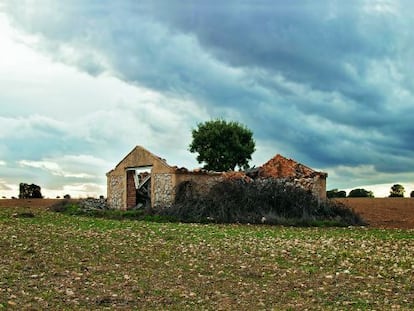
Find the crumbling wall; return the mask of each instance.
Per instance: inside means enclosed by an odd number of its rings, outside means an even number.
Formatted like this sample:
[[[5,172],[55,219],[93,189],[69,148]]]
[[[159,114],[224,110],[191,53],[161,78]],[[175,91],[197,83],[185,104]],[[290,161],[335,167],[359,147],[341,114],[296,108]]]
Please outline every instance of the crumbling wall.
[[[320,174],[310,168],[291,159],[288,159],[278,154],[260,167],[258,170],[258,177],[265,178],[281,178],[296,177],[303,178],[312,177],[317,174]]]
[[[326,199],[326,183],[324,178],[320,178],[320,176],[313,176],[315,177],[310,177],[296,178],[291,181],[292,184],[299,187],[303,188],[303,189],[311,191],[314,196],[319,199],[322,200]]]
[[[321,200],[325,200],[327,199],[326,190],[326,176],[318,176],[313,179],[313,185],[311,190],[313,194]]]
[[[135,183],[132,172],[134,168],[145,167],[151,167],[151,207],[172,205],[174,202],[177,190],[180,184],[184,182],[190,182],[195,193],[206,193],[216,184],[224,180],[240,180],[243,182],[250,182],[254,180],[278,179],[294,184],[310,191],[320,199],[326,199],[326,180],[327,174],[321,172],[317,172],[306,166],[284,157],[279,154],[260,167],[246,172],[213,172],[202,170],[189,171],[184,168],[171,167],[162,159],[154,155],[142,147],[137,146],[112,170],[107,173],[108,204],[111,208],[120,209],[124,209],[133,207],[137,204],[136,199],[136,190]]]
[[[135,180],[134,176],[136,169],[143,168],[151,168],[151,176],[160,173],[172,173],[173,169],[162,159],[156,156],[141,146],[136,146],[133,150],[122,159],[112,170],[107,173],[107,195],[110,208],[117,209],[122,209],[133,208],[138,204],[137,200]],[[171,201],[169,190],[167,190],[173,186],[167,186],[169,182],[164,182],[164,185],[161,185],[161,190],[157,192],[157,196],[158,200],[166,199],[166,203]],[[153,207],[156,200],[154,200],[155,192],[151,190],[151,203]],[[151,179],[151,184],[152,186],[158,182]]]
[[[177,188],[184,182],[191,182],[192,191],[195,193],[207,193],[211,187],[219,182],[227,180],[237,180],[248,183],[254,181],[258,182],[262,181],[265,182],[270,179],[279,180],[284,183],[297,186],[312,192],[314,196],[321,200],[326,199],[326,173],[319,172],[315,171],[308,167],[293,160],[284,157],[280,155],[277,155],[260,167],[246,172],[238,172],[234,171],[217,173],[219,172],[197,171],[188,171],[182,168],[176,170],[176,182]]]
[[[288,159],[278,154],[263,165],[257,170],[257,178],[273,178],[277,179],[288,180],[295,185],[312,192],[314,196],[321,200],[326,200],[326,180],[327,174],[322,172],[317,172],[310,168],[291,159]]]
[[[112,175],[108,175],[107,180],[107,196],[108,204],[111,208],[116,209],[124,209],[123,198],[125,189],[124,180],[124,176],[114,175],[110,174]]]
[[[192,190],[196,193],[207,193],[214,185],[223,180],[223,174],[221,173],[199,171],[201,172],[193,172],[187,171],[189,172],[179,172],[175,174],[175,192],[182,182],[190,182],[192,186]]]
[[[173,174],[167,173],[158,173],[152,175],[153,182],[152,186],[153,196],[154,200],[153,205],[155,207],[172,205],[174,203],[175,195],[175,185],[173,182]]]

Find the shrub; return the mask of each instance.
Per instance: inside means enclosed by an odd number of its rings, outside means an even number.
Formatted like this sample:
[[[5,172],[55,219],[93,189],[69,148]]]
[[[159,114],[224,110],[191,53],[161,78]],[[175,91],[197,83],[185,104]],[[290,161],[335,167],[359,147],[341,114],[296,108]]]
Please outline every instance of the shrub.
[[[346,196],[346,191],[341,190],[340,192],[338,189],[331,189],[333,190],[328,190],[326,193],[328,198],[345,198]]]
[[[356,189],[351,190],[348,196],[349,197],[365,197],[374,198],[374,195],[372,191],[370,191],[360,188]]]
[[[60,200],[49,207],[49,210],[56,212],[66,212],[72,205],[69,200],[65,199],[61,200]]]
[[[62,213],[67,215],[76,216],[82,216],[100,218],[118,220],[142,220],[158,222],[167,222],[170,220],[166,217],[164,217],[157,215],[155,215],[153,210],[139,210],[135,209],[131,210],[118,210],[114,209],[92,208],[84,205],[87,201],[92,199],[88,199],[75,202],[68,200],[62,200],[56,203],[49,208],[52,211]]]
[[[286,181],[270,180],[257,180],[248,184],[242,181],[224,181],[213,186],[207,194],[197,194],[189,182],[179,186],[174,206],[164,208],[158,211],[159,215],[167,216],[183,222],[194,222],[237,223],[299,225],[316,225],[324,222],[343,226],[364,224],[362,219],[351,210],[340,203],[333,201],[319,202],[311,193]]]
[[[404,197],[405,190],[403,186],[399,184],[394,184],[391,188],[389,197]]]

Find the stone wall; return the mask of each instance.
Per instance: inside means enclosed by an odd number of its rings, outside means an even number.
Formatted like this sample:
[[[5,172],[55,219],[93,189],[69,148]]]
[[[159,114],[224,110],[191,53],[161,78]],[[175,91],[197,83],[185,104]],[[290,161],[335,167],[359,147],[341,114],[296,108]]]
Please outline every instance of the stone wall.
[[[223,174],[221,173],[194,172],[186,172],[184,173],[180,172],[175,175],[175,191],[179,187],[181,183],[186,182],[191,182],[195,194],[196,192],[201,194],[206,193],[210,190],[212,186],[223,180]]]
[[[314,196],[320,200],[322,200],[326,199],[326,183],[325,179],[320,177],[321,176],[315,176],[311,177],[297,178],[293,180],[293,183],[298,186],[303,188],[303,189],[311,191]]]
[[[184,168],[171,167],[162,159],[154,155],[142,147],[136,146],[114,169],[107,173],[108,204],[111,208],[118,209],[133,208],[136,204],[136,196],[135,181],[133,177],[133,170],[142,167],[151,167],[151,207],[167,206],[174,203],[176,192],[180,184],[184,182],[191,182],[195,191],[199,193],[205,193],[209,191],[214,184],[224,180],[235,180],[239,179],[248,182],[259,179],[285,179],[313,192],[317,196],[321,199],[326,198],[326,173],[317,172],[293,160],[285,158],[281,155],[277,155],[262,166],[258,168],[245,172],[213,172],[202,170],[189,171]]]
[[[112,208],[117,209],[124,209],[123,203],[124,187],[123,176],[114,175],[110,175],[109,177],[108,175],[108,186],[107,184],[108,190],[107,197],[109,206]]]
[[[153,185],[152,189],[153,193],[153,201],[154,199],[153,206],[155,207],[172,205],[174,203],[175,195],[175,187],[173,183],[173,174],[165,173],[152,174],[153,181]]]
[[[175,183],[177,188],[184,182],[190,182],[194,194],[205,194],[217,183],[228,180],[239,180],[245,182],[266,182],[266,180],[278,180],[284,183],[297,186],[310,191],[319,200],[326,200],[326,174],[314,171],[307,167],[292,160],[283,158],[279,155],[259,168],[255,174],[251,175],[244,172],[225,172],[221,173],[207,172],[186,172],[180,171],[176,173]]]
[[[296,185],[312,192],[314,196],[321,200],[326,200],[326,182],[327,174],[322,172],[317,172],[310,168],[291,159],[288,159],[278,154],[263,165],[258,168],[256,178],[284,179],[289,180]]]

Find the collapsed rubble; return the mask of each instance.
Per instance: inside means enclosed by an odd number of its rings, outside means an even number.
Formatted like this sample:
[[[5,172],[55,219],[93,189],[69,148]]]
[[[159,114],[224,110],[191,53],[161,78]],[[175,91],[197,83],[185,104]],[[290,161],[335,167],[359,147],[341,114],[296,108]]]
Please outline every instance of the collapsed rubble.
[[[199,193],[206,193],[216,184],[226,180],[239,181],[245,183],[256,181],[260,183],[275,179],[287,185],[294,185],[309,191],[321,201],[326,200],[326,173],[316,171],[291,159],[287,159],[279,154],[261,166],[243,171],[216,172],[203,169],[196,169],[191,171],[183,167],[171,166],[164,160],[140,146],[137,146],[107,174],[107,193],[109,207],[116,209],[131,209],[139,207],[164,207],[173,205],[181,184],[191,183],[193,190]]]
[[[109,205],[107,204],[107,200],[103,198],[96,199],[94,198],[88,198],[84,199],[81,199],[78,204],[80,209],[84,211],[100,210],[104,210],[109,209]]]

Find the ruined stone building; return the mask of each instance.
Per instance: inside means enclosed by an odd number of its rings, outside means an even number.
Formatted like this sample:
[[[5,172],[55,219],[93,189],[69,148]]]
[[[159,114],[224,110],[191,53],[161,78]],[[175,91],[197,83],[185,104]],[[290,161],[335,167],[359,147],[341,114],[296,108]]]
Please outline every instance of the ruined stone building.
[[[178,186],[184,182],[191,182],[199,192],[205,192],[218,182],[230,179],[242,179],[247,182],[257,178],[264,179],[278,179],[285,180],[311,191],[317,197],[322,200],[326,198],[326,173],[315,171],[293,160],[277,155],[262,166],[245,172],[213,172],[200,169],[192,171],[186,169],[168,165],[165,160],[153,154],[141,146],[136,146],[116,167],[107,173],[107,195],[109,207],[117,209],[129,209],[138,206],[149,206],[153,207],[173,205]]]

